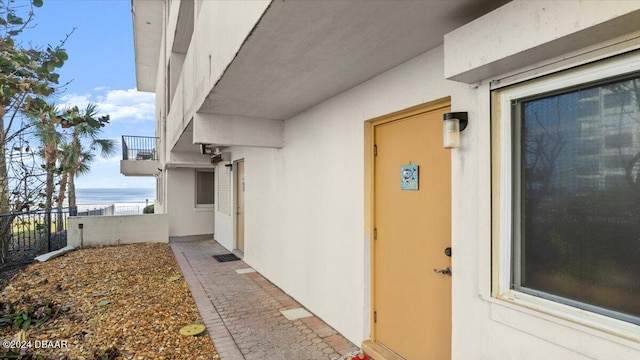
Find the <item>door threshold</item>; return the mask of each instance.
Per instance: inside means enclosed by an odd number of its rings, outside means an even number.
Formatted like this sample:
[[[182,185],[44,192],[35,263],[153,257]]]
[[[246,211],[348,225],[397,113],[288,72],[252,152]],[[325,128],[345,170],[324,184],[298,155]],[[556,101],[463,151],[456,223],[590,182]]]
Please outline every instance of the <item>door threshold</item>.
[[[370,356],[376,360],[404,360],[406,359],[392,351],[383,345],[377,342],[371,340],[367,340],[362,343],[362,349],[364,353]]]
[[[234,254],[238,257],[242,259],[243,259],[244,256],[244,252],[243,251],[238,249],[235,249],[231,252]]]

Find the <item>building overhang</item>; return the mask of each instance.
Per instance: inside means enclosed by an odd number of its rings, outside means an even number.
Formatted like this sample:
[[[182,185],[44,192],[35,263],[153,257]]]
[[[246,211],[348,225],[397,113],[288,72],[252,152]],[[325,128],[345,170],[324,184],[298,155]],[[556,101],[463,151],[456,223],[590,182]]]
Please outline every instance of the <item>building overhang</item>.
[[[204,113],[196,113],[192,123],[192,142],[202,144],[211,144],[215,146],[244,146],[274,148],[282,148],[284,145],[284,121],[259,118],[252,118],[235,115],[228,115]]]
[[[595,53],[599,49],[609,47],[608,53],[614,52],[612,44],[638,38],[640,19],[640,3],[636,1],[589,1],[578,4],[571,2],[553,2],[553,7],[542,1],[514,1],[445,35],[444,49],[445,59],[445,78],[452,80],[472,84],[497,76],[524,70],[528,68],[556,63],[578,55],[571,53],[578,51]],[[528,21],[521,21],[522,14],[527,14]]]
[[[163,5],[164,1],[148,0],[132,0],[132,10],[136,74],[136,83],[138,91],[155,92],[156,79],[159,65],[162,33]]]
[[[487,1],[457,0],[447,1],[273,1],[211,91],[198,111],[202,113],[214,113],[275,120],[285,120],[310,107],[351,88],[443,43],[444,34],[493,10],[507,1],[503,0]]]

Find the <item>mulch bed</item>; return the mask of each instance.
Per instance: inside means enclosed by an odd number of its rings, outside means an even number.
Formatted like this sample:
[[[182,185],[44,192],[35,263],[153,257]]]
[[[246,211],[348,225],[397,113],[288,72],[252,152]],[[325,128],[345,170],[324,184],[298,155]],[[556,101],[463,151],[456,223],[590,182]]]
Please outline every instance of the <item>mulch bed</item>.
[[[24,260],[22,261],[13,261],[9,263],[0,266],[0,289],[2,289],[9,284],[10,280],[18,273],[29,265],[33,261],[29,260],[26,261]]]
[[[21,338],[30,341],[32,345],[47,343],[51,345],[66,341],[67,348],[29,348],[21,359],[35,359],[36,354],[48,359],[219,359],[208,334],[197,336],[182,336],[178,331],[185,325],[202,322],[188,287],[168,245],[164,244],[137,244],[128,245],[77,250],[46,262],[33,264],[17,274],[0,294],[0,317],[27,309],[34,319],[24,334],[11,326],[0,328],[0,341]],[[44,305],[51,310],[51,318],[39,325],[34,324],[42,318],[42,310]],[[0,359],[9,356],[8,348],[0,348]]]

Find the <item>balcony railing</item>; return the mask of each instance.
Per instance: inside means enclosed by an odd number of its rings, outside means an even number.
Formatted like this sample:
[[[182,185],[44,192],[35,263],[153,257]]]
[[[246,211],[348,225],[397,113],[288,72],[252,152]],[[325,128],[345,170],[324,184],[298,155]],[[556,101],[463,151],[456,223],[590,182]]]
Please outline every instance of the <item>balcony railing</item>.
[[[122,160],[158,160],[158,157],[156,149],[157,137],[137,136],[122,135]]]

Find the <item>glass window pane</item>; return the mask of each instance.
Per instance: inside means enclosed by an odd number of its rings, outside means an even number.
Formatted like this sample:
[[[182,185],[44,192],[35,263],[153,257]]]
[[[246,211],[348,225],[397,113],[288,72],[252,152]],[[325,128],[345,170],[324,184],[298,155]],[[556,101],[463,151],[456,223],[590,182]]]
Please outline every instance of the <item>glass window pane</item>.
[[[196,205],[213,204],[214,202],[214,172],[196,171]]]
[[[640,76],[630,79],[544,97],[520,101],[515,110],[521,119],[519,139],[520,164],[519,205],[516,224],[521,224],[514,239],[520,242],[513,247],[519,251],[513,264],[520,268],[513,273],[521,275],[513,281],[516,288],[567,299],[570,304],[603,311],[615,311],[621,319],[640,318]]]

